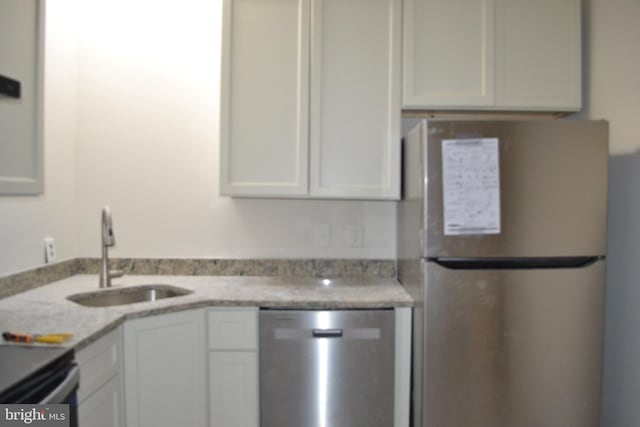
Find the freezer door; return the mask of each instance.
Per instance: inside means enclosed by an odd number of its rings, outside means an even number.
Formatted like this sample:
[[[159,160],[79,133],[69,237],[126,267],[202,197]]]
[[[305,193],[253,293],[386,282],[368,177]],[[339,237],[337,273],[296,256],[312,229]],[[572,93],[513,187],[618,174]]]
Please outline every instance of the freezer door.
[[[426,180],[423,215],[423,256],[428,257],[550,257],[604,255],[606,251],[608,137],[608,123],[602,121],[536,120],[495,122],[437,121],[428,122],[422,148],[423,176]],[[499,189],[499,205],[499,231],[494,234],[478,234],[446,235],[443,203],[443,163],[442,150],[443,140],[476,138],[497,138]],[[475,174],[482,174],[472,167],[458,170],[466,190],[462,195],[453,193],[457,188],[449,186],[446,195],[464,208],[456,211],[457,218],[476,215],[475,208],[482,209],[477,199],[465,205],[473,197],[489,197],[480,184],[477,191],[473,188],[479,181]],[[447,166],[448,182],[458,183],[448,172],[456,170],[454,166]],[[464,155],[470,152],[458,149],[448,157]]]
[[[590,266],[576,269],[499,270],[450,270],[431,262],[424,262],[423,267],[426,284],[424,307],[422,356],[424,360],[422,383],[423,395],[422,422],[414,425],[425,427],[598,427],[599,418],[603,333],[605,261],[598,261]]]

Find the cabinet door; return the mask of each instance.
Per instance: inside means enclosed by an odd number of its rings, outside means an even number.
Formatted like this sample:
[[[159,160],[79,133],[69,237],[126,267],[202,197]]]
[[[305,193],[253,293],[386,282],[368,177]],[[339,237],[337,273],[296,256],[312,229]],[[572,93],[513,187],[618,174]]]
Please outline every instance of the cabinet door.
[[[121,328],[120,326],[76,353],[76,359],[80,369],[80,384],[77,394],[78,402],[78,413],[80,425],[84,427],[115,427],[123,425],[123,396],[121,371],[122,367]]]
[[[193,310],[127,321],[124,328],[126,421],[127,427],[186,426],[205,426],[207,417],[206,400],[206,373],[204,310]]]
[[[401,0],[312,0],[311,77],[310,145],[311,197],[377,198],[399,198],[400,96]]]
[[[209,381],[210,393],[210,427],[258,427],[258,387],[257,356],[255,351],[216,351],[210,353],[209,360],[210,377]]]
[[[580,0],[496,0],[496,86],[497,105],[514,109],[540,109],[578,111],[581,107],[581,35]]]
[[[222,50],[220,191],[223,195],[305,195],[308,190],[308,110],[309,0],[224,0],[223,13],[223,46]]]
[[[494,0],[404,0],[404,96],[403,103],[405,108],[440,108],[491,107],[494,102]]]
[[[97,390],[105,384],[113,377],[120,374],[122,368],[121,329],[118,327],[96,341],[76,353],[76,359],[80,369],[80,384],[77,395],[80,404]]]
[[[79,404],[78,411],[79,425],[83,427],[116,427],[123,426],[122,417],[122,395],[120,375],[117,375],[109,381],[88,398]]]

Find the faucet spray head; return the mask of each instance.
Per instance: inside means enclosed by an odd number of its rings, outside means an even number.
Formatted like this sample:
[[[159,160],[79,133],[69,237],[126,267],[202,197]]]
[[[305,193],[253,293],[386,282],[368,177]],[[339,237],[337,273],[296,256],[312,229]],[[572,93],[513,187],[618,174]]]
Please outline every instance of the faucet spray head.
[[[110,208],[107,204],[102,210],[101,224],[102,236],[102,245],[105,247],[115,246],[115,237],[113,231],[112,218]]]

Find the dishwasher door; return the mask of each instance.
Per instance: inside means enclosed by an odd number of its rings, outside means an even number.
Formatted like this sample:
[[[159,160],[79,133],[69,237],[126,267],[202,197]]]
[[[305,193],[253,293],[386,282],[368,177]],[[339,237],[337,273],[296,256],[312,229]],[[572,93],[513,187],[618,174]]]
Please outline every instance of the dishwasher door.
[[[392,427],[394,418],[394,310],[301,311],[289,310],[260,310],[260,427]]]

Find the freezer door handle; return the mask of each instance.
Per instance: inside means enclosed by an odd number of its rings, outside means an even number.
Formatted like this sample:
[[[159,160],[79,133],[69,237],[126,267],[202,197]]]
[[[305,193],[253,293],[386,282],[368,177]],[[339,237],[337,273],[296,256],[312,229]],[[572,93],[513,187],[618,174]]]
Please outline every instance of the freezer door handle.
[[[342,337],[343,333],[343,329],[313,329],[312,332],[314,338],[337,338]]]
[[[494,269],[547,269],[576,268],[587,267],[599,260],[604,259],[604,257],[594,256],[585,256],[583,257],[563,257],[541,258],[454,258],[450,257],[430,258],[430,260],[443,267],[456,270]]]

